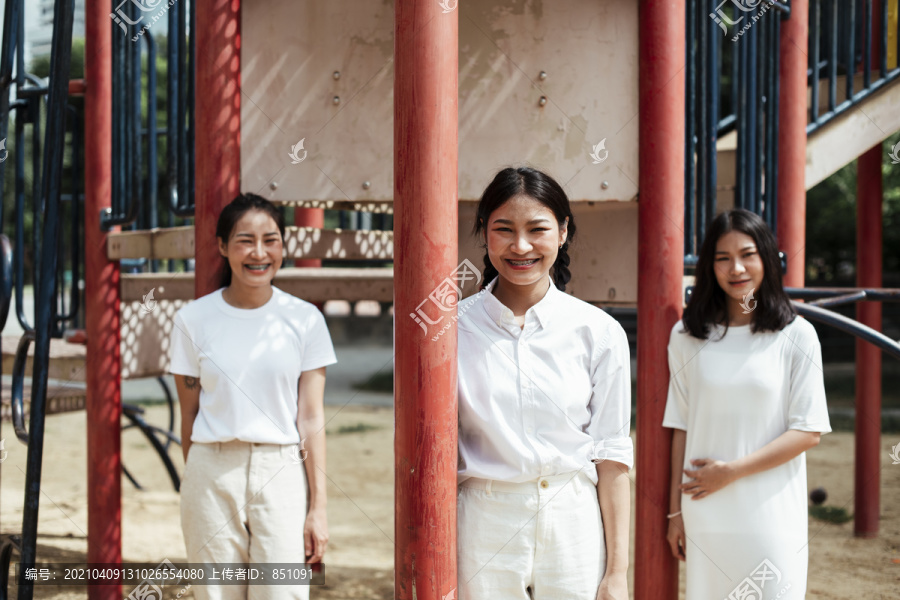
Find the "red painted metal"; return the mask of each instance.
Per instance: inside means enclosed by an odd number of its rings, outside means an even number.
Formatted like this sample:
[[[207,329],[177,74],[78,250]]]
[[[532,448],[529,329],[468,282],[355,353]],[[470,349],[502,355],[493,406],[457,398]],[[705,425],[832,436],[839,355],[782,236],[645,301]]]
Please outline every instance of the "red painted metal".
[[[456,590],[457,345],[456,333],[430,341],[436,331],[426,334],[410,316],[444,278],[453,276],[458,260],[457,224],[458,220],[458,11],[444,12],[438,2],[395,0],[394,167],[395,301],[395,599],[440,600],[457,597]],[[443,316],[448,323],[451,314],[437,311],[431,317]]]
[[[854,534],[859,537],[877,537],[879,528],[881,443],[881,379],[882,361],[881,350],[869,343],[857,339],[856,344],[855,435]],[[857,163],[857,286],[882,287],[882,148],[880,143],[860,156]],[[862,302],[857,305],[856,316],[858,321],[878,331],[882,330],[882,302]]]
[[[778,198],[777,231],[780,249],[788,256],[788,268],[783,285],[790,287],[803,287],[805,281],[806,171],[807,79],[807,62],[809,0],[792,0],[790,18],[781,22],[779,89],[778,168]]]
[[[638,327],[636,516],[635,573],[634,600],[673,600],[677,598],[678,569],[666,541],[671,449],[671,430],[662,427],[669,378],[666,343],[670,330],[682,313],[684,190],[685,85],[683,68],[685,52],[685,14],[683,5],[663,0],[644,0],[639,7],[639,166]]]
[[[87,82],[84,105],[85,115],[85,320],[87,340],[86,380],[88,524],[87,562],[92,563],[122,563],[121,511],[121,388],[119,262],[107,259],[105,234],[100,227],[100,212],[111,207],[112,113],[111,72],[111,0],[85,0],[85,78]],[[122,598],[121,585],[89,586],[88,597],[92,600],[112,600]]]
[[[240,78],[241,4],[239,0],[197,0],[196,56],[201,57],[196,66],[197,93],[196,97],[195,170],[195,253],[196,260],[195,293],[198,298],[218,289],[222,261],[215,236],[215,226],[220,212],[240,191],[241,82]]]
[[[84,96],[86,89],[86,79],[73,79],[69,81],[68,92],[69,96]]]
[[[295,225],[305,227],[315,227],[320,229],[324,228],[324,209],[314,208],[305,208],[297,207],[295,210]],[[321,259],[295,259],[295,267],[321,267],[322,263]]]

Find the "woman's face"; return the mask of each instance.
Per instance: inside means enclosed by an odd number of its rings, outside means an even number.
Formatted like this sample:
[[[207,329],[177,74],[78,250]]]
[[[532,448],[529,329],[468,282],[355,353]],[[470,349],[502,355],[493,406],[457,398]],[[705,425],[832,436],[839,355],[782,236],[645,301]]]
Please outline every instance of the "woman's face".
[[[750,300],[747,295],[761,287],[764,275],[764,266],[755,242],[751,236],[738,231],[732,231],[721,236],[716,245],[716,250],[714,266],[715,274],[718,284],[729,298],[739,304]]]
[[[532,285],[546,278],[557,257],[559,248],[566,238],[568,218],[561,228],[552,210],[530,196],[520,195],[510,199],[492,212],[486,225],[485,238],[491,263],[495,266],[503,279],[514,285]]]
[[[249,287],[270,285],[283,260],[283,241],[277,224],[273,218],[266,213],[258,210],[247,210],[235,224],[227,244],[217,237],[220,254],[227,259],[232,271],[232,283],[236,280]]]

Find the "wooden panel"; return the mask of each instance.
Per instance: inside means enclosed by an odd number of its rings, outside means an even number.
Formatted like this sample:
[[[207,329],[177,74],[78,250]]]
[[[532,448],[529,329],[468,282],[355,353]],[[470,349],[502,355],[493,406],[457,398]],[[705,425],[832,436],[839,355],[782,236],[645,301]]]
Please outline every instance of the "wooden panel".
[[[637,203],[580,203],[573,206],[574,220],[577,227],[576,236],[570,250],[572,279],[566,291],[585,301],[610,306],[635,306],[637,301]],[[479,270],[483,269],[485,251],[481,246],[484,242],[472,236],[471,229],[473,225],[476,205],[472,203],[460,205],[459,228],[460,261],[468,258]]]
[[[285,259],[310,258],[358,260],[374,259],[391,260],[393,255],[393,231],[324,230],[315,228],[290,226],[286,228]],[[177,227],[168,229],[159,229],[109,234],[108,239],[108,257],[112,260],[131,258],[164,259],[168,258],[185,259],[194,257],[194,227]]]
[[[84,410],[86,402],[86,388],[69,385],[49,385],[47,391],[47,398],[45,408],[45,414],[49,415]],[[0,418],[5,421],[12,421],[11,404],[11,382],[3,382],[2,387],[2,404],[0,404]],[[30,413],[31,385],[26,382],[23,386],[23,403],[27,420]]]
[[[353,301],[362,300],[393,301],[393,270],[389,268],[294,268],[281,268],[276,274],[274,285],[309,302],[322,302],[334,299]],[[194,273],[121,274],[121,302],[142,302],[153,289],[153,301],[190,300],[194,298]],[[146,304],[151,312],[154,305],[148,300]]]
[[[574,201],[626,201],[636,199],[638,174],[638,2],[615,0],[555,0],[550,11],[541,1],[484,0],[459,4],[459,197],[465,200],[477,199],[496,171],[507,164],[529,164],[548,172],[565,185]],[[276,200],[348,201],[393,200],[393,2],[270,0],[264,3],[249,3],[242,10],[241,80],[247,100],[241,107],[241,189]],[[602,161],[595,165],[590,153],[603,139]]]
[[[57,380],[85,382],[85,363],[86,349],[84,345],[78,344],[71,344],[59,339],[50,339],[50,362],[48,372],[48,378]],[[12,374],[15,355],[19,340],[19,336],[2,336],[2,365],[3,373],[7,375]],[[29,348],[25,372],[29,378],[32,374],[34,350],[34,342]]]

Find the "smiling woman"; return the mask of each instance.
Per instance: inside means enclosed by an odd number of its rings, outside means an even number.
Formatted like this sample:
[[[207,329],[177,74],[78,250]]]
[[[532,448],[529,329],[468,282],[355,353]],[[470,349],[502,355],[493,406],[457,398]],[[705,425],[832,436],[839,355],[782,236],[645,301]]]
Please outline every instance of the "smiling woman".
[[[787,600],[805,598],[808,554],[805,451],[819,443],[820,435],[831,431],[825,401],[820,345],[812,325],[796,315],[783,287],[777,246],[770,230],[759,216],[741,208],[720,214],[710,226],[698,257],[695,290],[681,320],[671,332],[668,350],[671,377],[663,426],[673,428],[668,541],[673,555],[687,563],[686,598],[725,598],[760,590],[756,583],[777,579]]]
[[[627,339],[621,325],[600,309],[563,292],[570,279],[568,249],[576,230],[568,199],[560,185],[545,173],[529,168],[507,168],[497,174],[482,196],[474,229],[486,246],[484,286],[482,292],[461,302],[458,308],[459,485],[458,504],[458,568],[461,599],[502,598],[509,600],[569,600],[627,598],[628,543],[630,496],[628,472],[634,461],[630,430],[630,365]]]
[[[324,318],[316,307],[271,285],[282,263],[285,226],[280,212],[267,200],[251,194],[238,196],[220,213],[216,233],[223,261],[222,288],[183,307],[175,316],[170,371],[175,375],[182,416],[182,439],[186,463],[181,492],[182,526],[189,563],[299,563],[320,561],[327,545],[324,410],[325,366],[337,362]],[[305,600],[310,586],[273,586],[265,588],[201,586],[194,591],[197,599],[262,597]]]

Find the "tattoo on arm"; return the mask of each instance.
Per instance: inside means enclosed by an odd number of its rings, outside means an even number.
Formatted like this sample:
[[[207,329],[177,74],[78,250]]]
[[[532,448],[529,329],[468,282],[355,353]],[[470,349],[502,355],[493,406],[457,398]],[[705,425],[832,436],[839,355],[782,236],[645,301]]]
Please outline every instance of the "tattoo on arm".
[[[185,385],[189,390],[193,390],[199,387],[199,381],[197,378],[189,376],[185,376]]]

